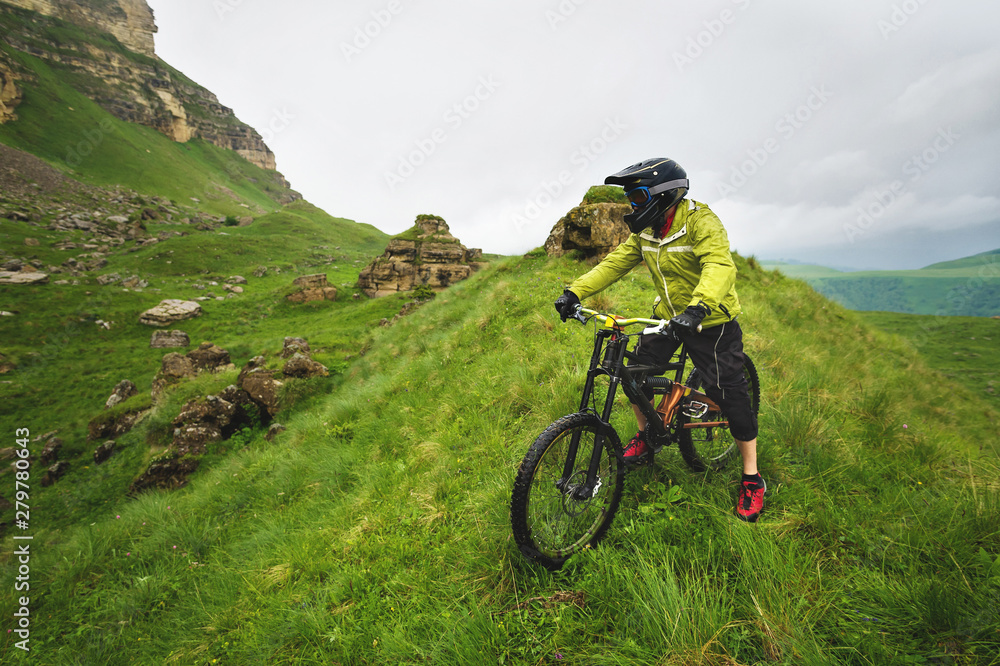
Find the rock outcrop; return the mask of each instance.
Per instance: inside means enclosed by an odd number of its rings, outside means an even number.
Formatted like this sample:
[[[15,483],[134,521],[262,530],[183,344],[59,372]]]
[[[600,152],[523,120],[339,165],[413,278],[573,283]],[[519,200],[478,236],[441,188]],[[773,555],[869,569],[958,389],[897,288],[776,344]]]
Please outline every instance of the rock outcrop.
[[[20,271],[16,272],[6,271],[0,271],[0,284],[10,284],[27,285],[46,284],[49,280],[49,276],[45,273],[30,271]]]
[[[194,301],[185,301],[178,299],[166,299],[156,306],[147,310],[140,315],[139,322],[146,325],[159,327],[166,326],[174,322],[188,319],[201,315],[202,311],[200,304]]]
[[[603,258],[629,237],[630,232],[622,217],[631,211],[630,205],[611,203],[596,203],[594,204],[583,204],[572,209],[556,223],[544,245],[546,253],[550,256],[561,256],[573,250],[579,250],[585,258]]]
[[[158,330],[153,332],[150,343],[150,348],[171,348],[186,347],[190,345],[190,340],[188,334],[179,330],[164,331],[166,330]]]
[[[18,77],[12,67],[4,61],[2,52],[0,52],[0,124],[17,119],[15,110],[22,100],[22,91],[16,84]]]
[[[292,283],[300,289],[286,297],[290,302],[300,303],[321,300],[336,300],[337,292],[336,288],[328,284],[327,275],[322,273],[303,276],[295,279]]]
[[[358,281],[358,287],[371,297],[379,297],[405,291],[410,291],[421,285],[426,285],[438,291],[466,278],[479,267],[483,252],[479,249],[468,249],[452,235],[446,222],[437,216],[420,215],[413,227],[390,241],[384,253],[361,271]]]
[[[153,34],[157,31],[152,10],[144,0],[114,0],[97,3],[80,0],[3,0],[7,4],[12,5],[64,20],[74,24],[95,29],[112,34],[122,45],[135,52],[151,57],[155,56]]]

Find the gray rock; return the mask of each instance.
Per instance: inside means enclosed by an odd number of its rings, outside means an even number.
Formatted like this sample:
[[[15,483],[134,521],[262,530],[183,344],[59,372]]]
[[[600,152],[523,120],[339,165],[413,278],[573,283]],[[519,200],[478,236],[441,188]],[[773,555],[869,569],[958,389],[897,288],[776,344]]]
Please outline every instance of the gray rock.
[[[163,330],[153,331],[150,343],[150,348],[169,348],[186,347],[190,345],[190,340],[188,334],[179,330],[173,330],[169,331]]]
[[[300,353],[295,353],[285,364],[283,368],[283,373],[287,376],[301,378],[305,378],[328,375],[328,369],[323,365],[315,361]]]
[[[105,405],[105,409],[110,409],[133,396],[138,395],[138,390],[134,383],[126,379],[119,382],[115,387],[112,393],[107,400]]]
[[[37,272],[26,272],[20,271],[16,272],[6,271],[0,271],[0,284],[18,284],[25,285],[44,284],[48,282],[49,278],[48,274]]]
[[[100,445],[93,453],[95,464],[101,464],[111,456],[114,451],[116,443],[114,440],[109,440]]]
[[[202,314],[201,306],[197,302],[174,299],[165,299],[157,306],[142,313],[139,319],[140,323],[152,326],[165,326],[172,322],[184,320],[196,317]]]

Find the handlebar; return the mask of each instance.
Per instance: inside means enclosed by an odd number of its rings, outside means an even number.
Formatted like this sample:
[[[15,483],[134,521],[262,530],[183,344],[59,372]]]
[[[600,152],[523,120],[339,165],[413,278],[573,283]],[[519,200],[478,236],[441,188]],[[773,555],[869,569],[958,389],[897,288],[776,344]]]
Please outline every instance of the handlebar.
[[[639,324],[645,324],[648,326],[641,333],[645,335],[651,334],[672,335],[670,320],[660,319],[636,318],[624,318],[585,308],[578,304],[570,317],[586,324],[590,318],[595,318],[602,322],[605,328],[624,327]],[[700,333],[702,328],[700,324],[697,329]]]

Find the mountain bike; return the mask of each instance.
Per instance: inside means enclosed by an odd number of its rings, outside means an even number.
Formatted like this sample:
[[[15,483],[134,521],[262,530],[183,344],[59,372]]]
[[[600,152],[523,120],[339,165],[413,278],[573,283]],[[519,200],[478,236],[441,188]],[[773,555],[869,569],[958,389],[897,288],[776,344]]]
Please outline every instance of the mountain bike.
[[[562,417],[547,427],[530,447],[516,475],[510,507],[511,524],[516,543],[524,556],[556,570],[573,554],[599,541],[609,528],[621,498],[627,465],[624,459],[622,441],[612,423],[618,388],[646,417],[645,437],[649,451],[642,462],[650,464],[663,447],[676,444],[685,463],[695,472],[721,470],[737,448],[724,413],[703,391],[704,375],[695,367],[682,383],[688,357],[683,345],[669,362],[661,366],[638,365],[631,349],[640,334],[672,335],[669,321],[639,318],[622,318],[577,306],[574,318],[585,324],[592,319],[595,323],[593,350],[578,412]],[[754,413],[759,409],[760,388],[757,372],[751,359],[746,355],[744,368]],[[608,384],[601,412],[597,408],[598,378],[607,377]],[[642,392],[648,386],[660,402],[655,408]],[[642,331],[626,330],[637,325],[646,325]]]

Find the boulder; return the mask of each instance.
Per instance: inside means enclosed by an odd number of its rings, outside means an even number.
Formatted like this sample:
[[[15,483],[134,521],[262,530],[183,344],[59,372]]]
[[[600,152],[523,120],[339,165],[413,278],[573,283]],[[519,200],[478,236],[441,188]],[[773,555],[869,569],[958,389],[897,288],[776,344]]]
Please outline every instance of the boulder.
[[[329,373],[327,367],[300,353],[295,353],[285,364],[282,371],[284,375],[292,377],[302,378],[306,378],[318,376],[327,376]]]
[[[287,300],[295,303],[299,303],[323,300],[335,300],[337,295],[337,289],[328,284],[326,274],[314,274],[296,278],[293,282],[294,285],[299,287],[299,290],[287,296]]]
[[[119,382],[114,388],[112,393],[107,400],[105,405],[105,409],[109,409],[133,396],[138,395],[138,390],[135,384],[129,380],[126,379]]]
[[[265,410],[269,418],[274,416],[279,411],[278,394],[283,383],[275,378],[275,371],[262,367],[265,361],[263,357],[258,356],[251,359],[241,372],[238,379],[238,386],[247,393],[254,402]]]
[[[61,478],[69,469],[70,463],[66,461],[59,461],[48,468],[43,475],[41,479],[41,485],[44,487],[50,486]]]
[[[173,322],[189,319],[201,315],[202,311],[200,304],[196,302],[177,299],[165,299],[157,306],[142,313],[139,319],[140,323],[151,326],[163,327]]]
[[[46,465],[55,462],[63,445],[63,440],[56,437],[54,437],[48,440],[39,456],[39,460],[41,463]]]
[[[195,371],[206,370],[214,370],[231,363],[230,356],[228,351],[217,346],[210,342],[202,342],[198,348],[188,353],[187,356],[191,361]]]
[[[622,218],[631,211],[630,205],[610,203],[583,204],[572,209],[556,223],[544,245],[546,253],[550,256],[561,256],[573,250],[580,250],[586,258],[596,257],[602,258],[615,249],[630,236],[630,231]]]
[[[307,356],[311,353],[310,345],[305,339],[296,337],[284,337],[282,352],[278,353],[281,358],[289,358],[296,353],[301,353]]]
[[[196,470],[200,463],[200,459],[187,457],[177,458],[172,457],[154,461],[131,485],[128,493],[133,495],[151,488],[170,490],[178,488],[186,484],[188,476]]]
[[[161,370],[160,375],[169,379],[179,379],[187,377],[193,377],[195,374],[195,368],[191,359],[176,352],[165,354],[161,361]]]
[[[190,341],[189,337],[185,332],[178,330],[173,330],[169,331],[163,330],[158,330],[153,332],[150,344],[150,348],[169,348],[186,347],[190,345]]]
[[[88,425],[88,440],[93,441],[104,439],[114,439],[128,432],[148,410],[137,410],[124,412],[115,416],[111,416],[106,413],[90,421]]]
[[[225,282],[232,285],[244,285],[248,283],[246,278],[238,275],[234,275],[229,277]]]
[[[101,464],[107,460],[113,454],[116,443],[114,440],[109,440],[98,446],[93,455],[95,464]]]
[[[49,278],[48,274],[37,272],[31,272],[19,271],[15,272],[9,271],[0,271],[0,284],[25,285],[44,284],[48,282]]]

